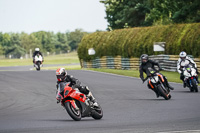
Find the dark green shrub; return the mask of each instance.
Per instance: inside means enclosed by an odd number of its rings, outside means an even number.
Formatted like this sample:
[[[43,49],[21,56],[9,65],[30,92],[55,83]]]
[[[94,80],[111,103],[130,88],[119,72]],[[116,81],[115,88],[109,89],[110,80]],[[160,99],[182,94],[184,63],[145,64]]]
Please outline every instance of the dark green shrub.
[[[178,55],[181,51],[185,51],[189,54],[199,58],[200,54],[200,23],[194,23],[192,24],[183,24],[167,25],[161,26],[145,27],[141,27],[124,29],[116,30],[108,32],[97,32],[84,36],[78,48],[78,52],[79,58],[88,61],[97,57],[107,56],[111,56],[115,57],[115,56],[119,55],[126,58],[135,57],[140,57],[141,54],[145,53],[150,55],[157,54],[161,54]],[[153,46],[154,42],[166,42],[166,47],[165,52],[153,52]],[[93,56],[88,56],[88,48],[94,48],[97,53]]]

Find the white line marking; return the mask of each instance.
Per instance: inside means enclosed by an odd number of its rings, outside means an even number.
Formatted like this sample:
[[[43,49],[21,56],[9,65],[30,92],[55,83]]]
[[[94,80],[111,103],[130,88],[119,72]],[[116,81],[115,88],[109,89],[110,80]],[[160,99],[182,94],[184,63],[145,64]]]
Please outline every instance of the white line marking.
[[[161,132],[156,132],[159,133],[200,133],[200,130],[184,130],[182,131],[175,131]]]

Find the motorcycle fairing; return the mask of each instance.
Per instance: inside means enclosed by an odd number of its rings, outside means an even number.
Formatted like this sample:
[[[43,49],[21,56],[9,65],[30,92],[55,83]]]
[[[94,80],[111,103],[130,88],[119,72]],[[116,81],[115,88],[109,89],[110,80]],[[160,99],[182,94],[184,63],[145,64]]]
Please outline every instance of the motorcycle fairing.
[[[64,98],[69,97],[74,98],[72,99],[76,99],[82,102],[85,102],[86,98],[86,96],[82,93],[74,93],[72,92],[77,91],[73,89],[67,85],[64,89]]]

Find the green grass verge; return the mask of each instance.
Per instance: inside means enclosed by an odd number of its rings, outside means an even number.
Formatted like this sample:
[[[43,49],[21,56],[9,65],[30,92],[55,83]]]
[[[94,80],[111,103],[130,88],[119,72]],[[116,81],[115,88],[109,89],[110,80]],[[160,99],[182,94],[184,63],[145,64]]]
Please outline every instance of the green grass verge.
[[[90,70],[102,72],[111,73],[121,75],[133,77],[135,77],[139,78],[139,70],[125,70],[109,69],[99,69],[92,68],[88,69],[84,69],[86,70]],[[172,72],[164,71],[160,71],[160,73],[161,73],[165,76],[166,76],[169,82],[173,82],[182,83],[181,79],[180,81],[180,76],[178,72]],[[146,75],[147,74],[144,74],[144,78]]]
[[[79,63],[79,61],[78,57],[77,52],[72,52],[70,53],[58,55],[54,55],[46,56],[44,58],[44,64],[66,64]],[[0,62],[0,66],[20,66],[33,65],[32,60],[32,58],[28,59],[1,59]]]

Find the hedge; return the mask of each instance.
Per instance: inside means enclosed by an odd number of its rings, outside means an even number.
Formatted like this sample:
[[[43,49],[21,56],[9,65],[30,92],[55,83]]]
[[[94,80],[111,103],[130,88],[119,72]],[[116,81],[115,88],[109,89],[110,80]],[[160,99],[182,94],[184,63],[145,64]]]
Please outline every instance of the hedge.
[[[112,56],[114,57],[119,55],[126,58],[136,57],[140,57],[141,54],[145,53],[150,55],[154,55],[161,54],[160,52],[153,52],[153,46],[154,42],[166,42],[166,48],[164,54],[174,55],[178,55],[182,51],[186,51],[186,53],[194,56],[195,57],[200,57],[200,23],[193,23],[191,24],[182,24],[168,25],[160,26],[146,27],[142,27],[123,29],[105,32],[95,32],[84,36],[78,48],[78,54],[79,58],[85,60],[83,61],[88,61],[97,57],[108,56]],[[96,54],[92,56],[88,54],[88,48],[95,48]]]

